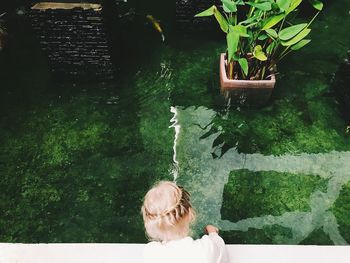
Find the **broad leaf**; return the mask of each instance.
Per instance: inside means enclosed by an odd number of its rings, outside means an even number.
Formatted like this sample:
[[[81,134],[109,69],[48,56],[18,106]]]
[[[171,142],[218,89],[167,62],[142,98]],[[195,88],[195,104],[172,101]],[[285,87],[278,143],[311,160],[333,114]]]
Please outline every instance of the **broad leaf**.
[[[240,58],[238,61],[243,71],[246,76],[248,75],[248,63],[246,58]]]
[[[312,41],[309,39],[305,39],[303,40],[302,40],[296,44],[291,47],[291,50],[298,50],[305,46],[306,45]]]
[[[258,36],[258,40],[266,40],[269,36],[266,34],[262,34]]]
[[[223,31],[226,33],[228,32],[228,24],[227,20],[223,17],[219,10],[215,7],[214,11],[214,15],[222,30]]]
[[[271,4],[272,10],[276,10],[280,9],[278,5],[274,2],[271,2]],[[283,10],[282,9],[282,11],[283,11]]]
[[[320,11],[323,9],[323,3],[321,1],[315,0],[309,0],[309,1],[313,6],[314,8]]]
[[[237,52],[233,54],[233,59],[234,61],[238,61],[240,57],[237,55]]]
[[[267,59],[267,58],[263,50],[262,51],[262,47],[260,45],[256,45],[258,46],[255,46],[253,53],[253,56],[259,60],[262,61],[266,61]]]
[[[284,41],[290,39],[295,36],[302,30],[307,26],[307,23],[303,23],[301,24],[295,25],[288,27],[284,29],[279,32],[279,38]]]
[[[195,17],[203,17],[210,16],[214,15],[216,19],[219,24],[220,27],[226,34],[228,30],[228,23],[227,21],[222,15],[215,5],[213,5],[213,6],[202,12],[195,15]]]
[[[239,24],[248,24],[252,22],[255,22],[256,21],[258,17],[257,16],[253,16],[243,21],[239,22]]]
[[[231,32],[235,32],[237,34],[242,37],[249,37],[249,35],[247,33],[247,28],[245,26],[239,25],[234,26],[230,25],[229,26],[229,31]]]
[[[278,35],[277,32],[273,29],[269,28],[271,29],[266,29],[265,31],[272,37],[276,39],[277,37],[278,39]]]
[[[234,55],[234,54],[237,50],[239,39],[239,35],[234,32],[230,32],[227,34],[227,38],[228,56],[228,62],[231,62]]]
[[[277,0],[276,2],[279,8],[284,11],[288,10],[289,7],[291,3],[291,0]]]
[[[230,16],[226,19],[228,19],[228,24],[230,25],[235,24],[236,19],[236,15],[232,13],[232,16]]]
[[[269,29],[270,28],[274,26],[280,22],[285,16],[286,15],[282,13],[282,14],[277,15],[270,18],[266,20],[266,21],[262,29],[263,30]]]
[[[300,33],[290,40],[288,41],[283,41],[281,42],[282,46],[290,46],[295,44],[307,36],[311,31],[311,29],[307,28],[306,28],[300,32]]]
[[[288,14],[294,10],[299,6],[302,1],[303,0],[292,0],[291,4],[288,10],[287,9],[287,14]]]
[[[213,6],[204,11],[199,13],[194,16],[197,17],[203,17],[210,16],[214,15],[214,11],[216,8],[214,5]]]
[[[237,10],[236,3],[232,1],[228,0],[221,0],[223,4],[223,8],[225,12],[229,13],[232,12],[236,12]]]
[[[271,3],[269,2],[258,3],[250,2],[245,3],[254,7],[263,11],[270,11],[272,7],[271,8]]]

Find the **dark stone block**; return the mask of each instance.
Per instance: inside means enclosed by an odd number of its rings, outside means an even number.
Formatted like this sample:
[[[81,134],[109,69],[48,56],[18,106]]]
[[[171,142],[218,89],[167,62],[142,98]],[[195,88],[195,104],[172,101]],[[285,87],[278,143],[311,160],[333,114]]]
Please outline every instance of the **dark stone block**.
[[[83,79],[85,80],[106,78],[111,79],[114,75],[114,68],[111,61],[106,33],[103,22],[102,12],[101,8],[95,9],[83,9],[86,7],[65,9],[51,9],[45,8],[41,9],[34,6],[29,14],[32,22],[33,27],[39,36],[41,47],[47,53],[52,71],[59,78],[65,77],[69,78],[73,76],[76,80]]]

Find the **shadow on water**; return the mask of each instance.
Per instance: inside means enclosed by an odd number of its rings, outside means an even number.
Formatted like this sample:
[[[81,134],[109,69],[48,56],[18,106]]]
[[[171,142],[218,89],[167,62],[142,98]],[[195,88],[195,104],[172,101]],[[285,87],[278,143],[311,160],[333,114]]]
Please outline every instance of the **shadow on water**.
[[[178,108],[177,120],[180,127],[180,138],[177,147],[179,166],[179,175],[177,181],[196,194],[193,198],[193,202],[198,214],[198,220],[195,228],[198,234],[206,222],[213,222],[222,228],[227,243],[259,243],[298,244],[315,231],[322,229],[320,236],[324,234],[330,238],[330,244],[343,245],[348,243],[349,233],[349,226],[338,228],[338,222],[344,223],[338,212],[344,201],[343,188],[348,189],[350,178],[349,169],[350,151],[309,154],[305,153],[295,155],[287,153],[279,156],[258,154],[260,153],[246,154],[239,153],[236,148],[229,149],[224,154],[220,154],[221,148],[211,147],[224,130],[220,130],[208,136],[208,132],[214,125],[215,111],[203,107],[195,108],[188,108]],[[221,158],[212,158],[213,151]],[[313,239],[317,244],[321,244],[322,240],[317,241]],[[339,202],[341,195],[343,201]]]

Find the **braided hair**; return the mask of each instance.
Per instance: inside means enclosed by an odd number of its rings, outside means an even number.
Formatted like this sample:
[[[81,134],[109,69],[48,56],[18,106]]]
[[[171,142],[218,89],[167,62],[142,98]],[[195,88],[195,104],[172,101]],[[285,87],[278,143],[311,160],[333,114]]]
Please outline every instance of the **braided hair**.
[[[169,241],[183,238],[189,235],[189,224],[195,220],[195,213],[190,202],[190,194],[183,188],[176,185],[176,183],[168,181],[161,181],[148,191],[145,197],[141,210],[147,235],[150,240],[159,241]]]

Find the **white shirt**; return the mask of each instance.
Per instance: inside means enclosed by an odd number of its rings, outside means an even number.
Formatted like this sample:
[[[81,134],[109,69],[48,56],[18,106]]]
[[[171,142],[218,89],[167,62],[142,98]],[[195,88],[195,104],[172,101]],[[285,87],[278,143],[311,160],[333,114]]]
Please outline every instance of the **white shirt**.
[[[156,242],[151,242],[146,245],[144,251],[144,263],[214,263],[228,263],[227,256],[224,240],[216,233],[211,233],[208,235],[204,235],[201,239],[193,240],[190,236],[179,240],[171,241],[166,243]]]

